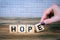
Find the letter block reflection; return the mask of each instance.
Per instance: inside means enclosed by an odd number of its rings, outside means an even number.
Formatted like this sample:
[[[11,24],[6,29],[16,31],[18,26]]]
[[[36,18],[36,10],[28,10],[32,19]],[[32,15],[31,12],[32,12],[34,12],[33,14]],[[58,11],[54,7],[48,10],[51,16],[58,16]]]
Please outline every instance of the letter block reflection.
[[[30,34],[34,33],[34,25],[27,25],[27,33]]]
[[[9,25],[10,34],[11,33],[16,33],[17,31],[17,25]]]

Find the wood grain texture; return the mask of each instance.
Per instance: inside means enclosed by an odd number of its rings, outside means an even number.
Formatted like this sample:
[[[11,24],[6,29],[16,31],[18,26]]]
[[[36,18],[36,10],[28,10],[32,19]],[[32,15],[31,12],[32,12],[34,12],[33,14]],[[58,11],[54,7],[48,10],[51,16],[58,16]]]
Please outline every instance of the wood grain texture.
[[[14,24],[19,24],[17,25],[22,24],[31,24],[35,25],[35,24],[39,23],[40,19],[41,18],[31,18],[19,19],[21,18],[16,19],[3,19],[4,18],[0,19],[1,20],[3,20],[1,21],[0,20],[1,24],[0,22],[0,40],[59,40],[60,38],[60,22],[51,24],[49,25],[45,25],[45,30],[41,32],[27,35],[23,35],[16,33],[11,34],[9,31],[9,25]],[[6,22],[4,23],[1,22],[4,21],[5,20]],[[12,22],[12,20],[16,21],[14,22]],[[9,21],[11,22],[7,22],[8,21],[7,20]]]

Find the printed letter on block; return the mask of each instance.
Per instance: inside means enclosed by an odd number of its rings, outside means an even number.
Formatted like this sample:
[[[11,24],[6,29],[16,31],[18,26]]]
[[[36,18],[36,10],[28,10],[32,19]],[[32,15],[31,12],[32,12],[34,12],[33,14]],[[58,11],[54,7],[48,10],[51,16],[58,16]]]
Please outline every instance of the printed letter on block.
[[[42,25],[39,24],[41,23],[35,25],[35,27],[36,31],[39,32],[44,30],[44,26]]]
[[[11,33],[17,33],[17,25],[9,25],[10,34]]]
[[[18,33],[22,34],[26,33],[26,25],[18,25]]]
[[[27,34],[33,34],[34,32],[34,25],[27,25]]]

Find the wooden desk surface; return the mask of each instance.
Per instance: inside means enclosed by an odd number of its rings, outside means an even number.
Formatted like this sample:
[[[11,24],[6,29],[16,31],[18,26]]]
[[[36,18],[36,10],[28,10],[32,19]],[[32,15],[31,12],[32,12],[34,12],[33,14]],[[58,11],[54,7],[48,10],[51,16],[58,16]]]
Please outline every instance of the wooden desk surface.
[[[49,25],[45,25],[45,30],[39,33],[32,34],[28,35],[23,35],[11,34],[9,32],[9,25],[12,24],[31,24],[35,25],[35,24],[39,23],[40,19],[41,18],[24,18],[20,19],[22,18],[9,19],[0,18],[0,40],[60,40],[60,22],[54,23]]]

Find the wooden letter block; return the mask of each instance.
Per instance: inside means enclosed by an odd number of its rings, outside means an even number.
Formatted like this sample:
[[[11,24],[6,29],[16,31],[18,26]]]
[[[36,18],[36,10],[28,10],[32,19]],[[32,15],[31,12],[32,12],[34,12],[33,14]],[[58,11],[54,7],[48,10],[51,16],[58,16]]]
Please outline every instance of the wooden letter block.
[[[18,25],[18,33],[22,34],[26,33],[26,25]]]
[[[35,25],[35,27],[36,31],[39,32],[43,31],[44,30],[44,26],[42,25],[39,24],[41,23]]]
[[[31,34],[34,33],[34,25],[27,25],[27,34]]]
[[[10,33],[17,33],[17,25],[9,25],[9,29]]]

